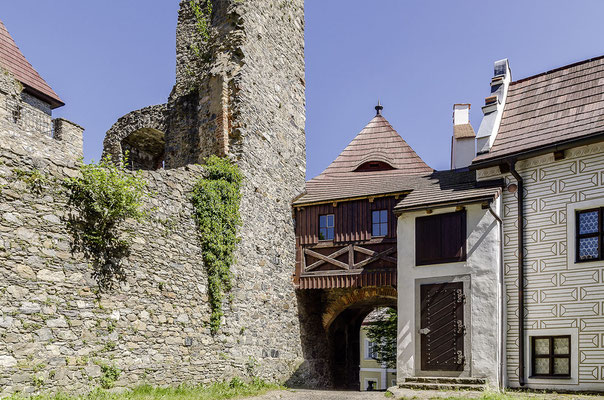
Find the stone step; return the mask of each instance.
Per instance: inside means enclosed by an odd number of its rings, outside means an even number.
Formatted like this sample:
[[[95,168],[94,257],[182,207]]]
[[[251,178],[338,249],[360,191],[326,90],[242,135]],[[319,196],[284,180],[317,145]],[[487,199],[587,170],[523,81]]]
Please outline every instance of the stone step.
[[[482,391],[486,390],[486,385],[476,384],[457,384],[435,383],[406,383],[408,382],[397,385],[400,388],[406,389],[421,390],[433,390],[450,391],[465,390]]]
[[[448,377],[410,377],[405,379],[405,383],[418,383],[441,384],[451,384],[458,385],[456,384],[469,385],[486,385],[486,379],[480,378],[470,378]]]

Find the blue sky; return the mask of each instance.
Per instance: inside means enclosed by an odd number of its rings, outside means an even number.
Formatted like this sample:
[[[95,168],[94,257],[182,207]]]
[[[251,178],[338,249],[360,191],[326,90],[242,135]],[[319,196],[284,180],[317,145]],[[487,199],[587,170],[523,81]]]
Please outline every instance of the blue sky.
[[[432,168],[445,169],[449,167],[452,106],[455,102],[472,103],[471,122],[477,130],[482,116],[480,107],[488,93],[494,60],[509,58],[514,80],[574,62],[604,54],[604,1],[520,0],[505,1],[306,0],[307,176],[312,178],[326,167],[373,116],[378,96],[384,106],[383,115]],[[85,126],[85,156],[87,160],[99,158],[104,134],[121,115],[144,106],[165,102],[174,82],[174,45],[178,0],[77,1],[73,0],[3,0],[0,17],[28,59],[67,104],[53,113]]]

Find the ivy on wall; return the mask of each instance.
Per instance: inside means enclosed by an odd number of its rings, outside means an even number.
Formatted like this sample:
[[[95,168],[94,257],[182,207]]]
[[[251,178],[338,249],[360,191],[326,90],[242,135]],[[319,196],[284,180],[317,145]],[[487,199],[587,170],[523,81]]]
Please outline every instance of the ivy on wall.
[[[222,307],[224,294],[232,289],[232,275],[230,268],[234,261],[234,251],[238,242],[237,233],[237,228],[241,221],[239,209],[241,197],[240,188],[243,177],[238,167],[226,158],[211,156],[206,161],[205,169],[206,175],[198,180],[193,188],[192,201],[194,208],[194,215],[198,226],[204,262],[208,277],[208,294],[211,310],[210,327],[212,334],[218,332],[223,314]]]
[[[211,0],[205,0],[205,6],[200,5],[200,0],[190,0],[189,3],[195,18],[195,25],[196,31],[202,43],[193,43],[192,49],[197,57],[201,57],[201,49],[204,43],[208,42],[210,38],[210,30],[209,30],[213,8]]]
[[[124,272],[120,261],[129,254],[131,239],[131,232],[124,228],[123,223],[129,218],[141,220],[146,214],[141,208],[143,200],[149,196],[146,192],[147,182],[142,178],[141,171],[133,173],[126,170],[127,156],[121,163],[114,163],[108,156],[99,163],[81,164],[79,176],[65,179],[63,183],[68,195],[68,204],[73,210],[68,220],[68,225],[74,237],[74,248],[82,252],[92,262],[93,274],[102,292],[112,288],[115,281],[124,280]]]

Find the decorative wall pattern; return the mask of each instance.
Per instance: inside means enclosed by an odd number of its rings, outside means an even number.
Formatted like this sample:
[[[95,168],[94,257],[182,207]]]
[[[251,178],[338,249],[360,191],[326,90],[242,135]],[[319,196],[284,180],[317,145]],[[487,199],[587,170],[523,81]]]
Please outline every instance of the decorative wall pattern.
[[[578,354],[571,361],[578,360],[578,376],[574,376],[571,368],[571,380],[550,380],[551,385],[567,386],[581,384],[581,388],[604,388],[604,374],[604,262],[575,263],[574,259],[575,221],[575,210],[604,206],[604,145],[600,144],[577,148],[567,151],[565,159],[555,161],[552,154],[517,163],[517,168],[525,182],[525,279],[526,329],[532,335],[558,334],[565,330],[577,337],[578,343],[571,343],[571,349],[578,349]],[[505,190],[503,194],[504,250],[505,283],[507,306],[507,370],[510,386],[518,385],[518,333],[517,204],[517,194]],[[546,385],[546,381],[528,379],[528,385]],[[482,171],[481,177],[494,176],[496,169]],[[530,358],[526,358],[527,377],[531,373]],[[506,173],[506,183],[515,183],[514,177]],[[530,342],[526,341],[526,350],[530,351]]]

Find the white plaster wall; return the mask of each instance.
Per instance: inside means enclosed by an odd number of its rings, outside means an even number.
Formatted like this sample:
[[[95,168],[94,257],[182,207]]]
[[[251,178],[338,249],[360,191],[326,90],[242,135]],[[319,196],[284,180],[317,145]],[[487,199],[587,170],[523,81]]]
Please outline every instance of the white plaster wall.
[[[425,283],[462,281],[467,299],[464,315],[466,327],[465,347],[466,365],[464,373],[437,373],[441,376],[466,376],[486,378],[491,386],[500,386],[500,380],[502,300],[500,234],[500,225],[489,211],[477,204],[467,206],[467,260],[462,262],[423,266],[415,266],[415,218],[426,215],[425,211],[407,212],[398,217],[398,314],[398,351],[397,358],[398,382],[404,382],[405,377],[418,376],[437,376],[436,372],[424,373],[420,371],[419,332],[419,285]],[[434,210],[433,214],[455,212],[455,207]],[[491,206],[498,215],[500,207],[497,199]]]
[[[452,169],[456,169],[468,167],[476,155],[475,138],[467,138],[457,139],[453,138],[452,163]]]

